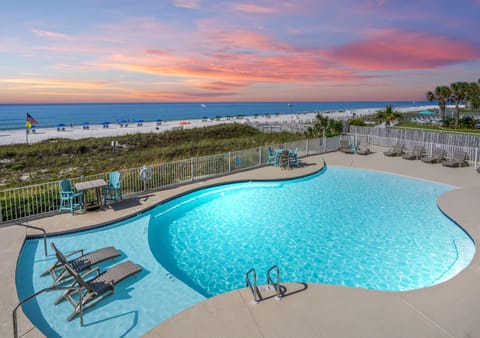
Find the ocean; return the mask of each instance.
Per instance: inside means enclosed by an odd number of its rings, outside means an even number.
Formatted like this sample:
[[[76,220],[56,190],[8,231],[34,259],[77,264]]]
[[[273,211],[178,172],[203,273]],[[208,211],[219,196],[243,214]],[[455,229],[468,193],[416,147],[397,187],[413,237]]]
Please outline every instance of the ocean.
[[[165,121],[209,118],[244,115],[249,116],[271,114],[298,114],[306,112],[320,112],[344,110],[374,108],[380,109],[391,103],[396,108],[433,104],[426,102],[419,102],[403,101],[395,102],[373,101],[356,101],[354,102],[241,102],[207,103],[119,103],[89,104],[0,104],[0,130],[24,129],[27,112],[41,124],[36,126],[41,128],[54,127],[59,124],[72,125],[80,125],[86,122],[93,124],[102,124],[103,122],[116,123],[123,120],[131,123],[141,119],[145,122],[161,120]]]

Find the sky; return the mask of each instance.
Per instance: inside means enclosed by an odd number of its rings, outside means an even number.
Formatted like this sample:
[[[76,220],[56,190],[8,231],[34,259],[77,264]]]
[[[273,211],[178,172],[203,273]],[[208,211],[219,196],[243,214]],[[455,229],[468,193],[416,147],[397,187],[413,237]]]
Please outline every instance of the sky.
[[[319,101],[425,101],[425,93],[439,85],[448,85],[457,81],[477,82],[480,78],[480,0],[254,0],[235,1],[195,0],[12,0],[2,0],[0,15],[0,103],[160,102]]]

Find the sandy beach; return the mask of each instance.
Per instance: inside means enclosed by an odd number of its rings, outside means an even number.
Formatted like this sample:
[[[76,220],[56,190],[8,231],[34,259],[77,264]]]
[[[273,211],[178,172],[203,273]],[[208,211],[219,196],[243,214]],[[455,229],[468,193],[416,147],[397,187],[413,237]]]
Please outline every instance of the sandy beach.
[[[28,144],[35,143],[50,139],[64,138],[67,139],[78,139],[123,136],[122,135],[142,133],[160,133],[169,130],[196,128],[228,123],[248,123],[271,124],[310,124],[314,123],[318,112],[311,112],[311,113],[267,115],[232,117],[224,117],[212,119],[195,119],[179,121],[165,121],[160,124],[155,122],[131,123],[127,125],[121,125],[117,123],[108,124],[108,129],[102,125],[89,125],[87,130],[82,125],[66,126],[63,128],[42,128],[41,125],[37,126],[34,132],[30,131],[27,136],[25,129],[9,130],[0,130],[0,145],[25,144],[28,138]],[[331,118],[338,119],[348,119],[354,116],[374,115],[378,109],[372,108],[370,109],[362,109],[343,111],[335,111],[322,114]],[[430,106],[419,106],[395,109],[402,113],[436,108],[437,106],[432,105]]]

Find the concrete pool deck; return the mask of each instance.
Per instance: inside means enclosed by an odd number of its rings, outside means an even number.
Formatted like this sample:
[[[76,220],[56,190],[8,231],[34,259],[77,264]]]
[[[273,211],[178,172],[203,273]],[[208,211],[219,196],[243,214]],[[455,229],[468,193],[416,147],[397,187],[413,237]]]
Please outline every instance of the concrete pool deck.
[[[476,252],[470,265],[457,276],[446,282],[432,287],[406,292],[385,292],[329,285],[307,283],[282,283],[286,296],[278,301],[272,298],[252,305],[252,295],[248,289],[236,290],[207,300],[178,314],[146,333],[146,337],[356,337],[480,337],[480,322],[477,317],[480,309],[480,256]],[[440,208],[467,231],[475,242],[479,242],[480,231],[476,207],[480,207],[480,175],[472,168],[448,168],[437,164],[431,165],[420,162],[387,157],[380,153],[364,156],[336,152],[303,159],[304,167],[292,170],[283,170],[273,167],[266,167],[152,193],[124,201],[106,209],[74,216],[64,214],[33,220],[28,224],[43,227],[49,234],[102,224],[138,213],[167,198],[208,185],[239,180],[289,178],[311,173],[319,169],[325,160],[327,164],[377,170],[449,184],[461,188],[444,194],[437,200]],[[0,227],[0,251],[2,258],[0,265],[0,309],[0,337],[13,336],[11,312],[18,301],[15,286],[15,272],[16,262],[26,234],[39,233],[19,226]],[[19,334],[28,337],[39,337],[43,335],[19,312]]]

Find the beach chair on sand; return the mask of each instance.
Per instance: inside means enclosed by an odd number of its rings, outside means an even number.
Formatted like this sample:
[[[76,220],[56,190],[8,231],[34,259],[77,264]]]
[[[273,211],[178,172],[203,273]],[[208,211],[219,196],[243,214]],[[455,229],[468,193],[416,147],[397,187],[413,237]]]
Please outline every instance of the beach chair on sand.
[[[455,151],[453,155],[451,160],[446,160],[442,162],[443,167],[444,166],[451,167],[459,167],[468,166],[467,161],[466,163],[467,153],[465,152],[459,151]]]
[[[416,145],[412,150],[412,151],[403,155],[402,158],[408,160],[417,160],[421,159],[423,155],[425,150],[423,146]]]
[[[64,256],[57,248],[54,243],[50,244],[55,253],[57,252],[67,259],[70,266],[75,272],[80,273],[90,269],[95,265],[101,263],[110,259],[114,259],[122,255],[117,249],[112,246],[98,249],[88,253],[84,253],[84,249],[76,250]],[[70,279],[71,275],[67,271],[64,264],[63,265],[58,259],[49,269],[44,272],[41,276],[51,275],[53,280],[53,285],[57,285],[65,282]],[[69,258],[71,257],[80,254],[81,255],[75,258]]]
[[[437,148],[434,149],[431,156],[426,156],[422,157],[422,162],[427,163],[439,163],[443,161],[444,159],[445,154],[445,150],[437,147]]]
[[[142,271],[142,268],[130,261],[126,261],[116,265],[109,269],[101,273],[98,267],[90,271],[82,276],[75,271],[60,252],[56,250],[57,259],[64,265],[66,270],[75,280],[70,287],[78,287],[79,290],[70,289],[64,292],[55,302],[56,305],[66,299],[70,302],[74,309],[72,313],[68,318],[69,322],[80,313],[80,307],[82,307],[82,311],[86,309],[88,304],[92,304],[89,307],[93,306],[100,301],[113,294],[114,290],[116,284],[128,277],[136,274]],[[86,281],[85,277],[93,273],[97,275]],[[81,292],[81,299],[79,294]]]
[[[352,144],[350,144],[348,140],[340,140],[340,144],[339,151],[340,151],[347,154],[354,154],[354,150],[353,149]]]
[[[404,144],[400,143],[397,143],[391,150],[384,152],[384,155],[387,156],[393,157],[400,156],[404,153],[403,148],[404,150]]]
[[[371,153],[368,143],[362,142],[361,142],[358,147],[356,151],[356,154],[363,155],[367,155]]]

